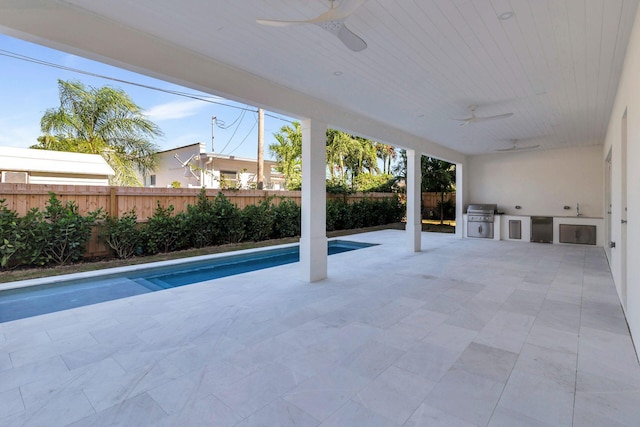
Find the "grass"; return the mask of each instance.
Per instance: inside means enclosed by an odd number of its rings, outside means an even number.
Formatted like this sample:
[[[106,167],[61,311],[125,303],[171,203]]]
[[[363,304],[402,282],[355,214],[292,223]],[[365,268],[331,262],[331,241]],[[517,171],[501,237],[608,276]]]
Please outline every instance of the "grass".
[[[0,273],[0,283],[61,275],[125,266],[205,255],[248,249],[260,248],[264,247],[299,242],[299,237],[269,240],[257,242],[246,242],[214,246],[196,249],[192,249],[126,259],[88,260],[75,264],[60,266],[54,266],[42,268],[17,269]],[[356,229],[327,232],[327,237],[337,237],[366,232],[387,229],[405,230],[405,223],[396,223],[380,226]],[[449,223],[453,222],[453,226],[448,224],[440,225],[438,221],[423,220],[422,231],[450,233],[455,233],[455,221],[448,221]]]

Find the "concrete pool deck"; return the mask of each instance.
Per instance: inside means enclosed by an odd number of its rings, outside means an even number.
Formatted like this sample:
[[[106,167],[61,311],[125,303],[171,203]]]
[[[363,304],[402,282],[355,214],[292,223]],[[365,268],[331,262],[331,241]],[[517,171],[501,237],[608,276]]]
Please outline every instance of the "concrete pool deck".
[[[403,231],[388,230],[342,237],[381,245],[329,257],[329,279],[311,284],[301,281],[297,263],[158,292],[0,324],[0,426],[195,426],[475,426],[547,426],[636,425],[640,415],[640,370],[602,248],[465,239],[445,234],[423,233],[422,253],[407,252]]]

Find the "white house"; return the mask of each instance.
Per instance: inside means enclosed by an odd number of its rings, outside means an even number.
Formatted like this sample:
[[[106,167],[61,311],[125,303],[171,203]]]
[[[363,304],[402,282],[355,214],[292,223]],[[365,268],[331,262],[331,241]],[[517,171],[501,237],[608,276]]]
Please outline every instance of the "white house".
[[[1,182],[6,183],[55,184],[89,185],[104,186],[109,185],[109,177],[114,175],[114,171],[100,155],[10,147],[2,146],[0,150],[0,160]]]
[[[155,172],[144,177],[145,187],[170,187],[178,182],[181,188],[239,188],[244,189],[255,188],[257,181],[257,160],[224,155],[207,152],[204,142],[197,143],[163,151],[158,153],[158,166]],[[276,171],[276,162],[269,160],[264,160],[264,188],[274,190],[284,189],[284,175]]]

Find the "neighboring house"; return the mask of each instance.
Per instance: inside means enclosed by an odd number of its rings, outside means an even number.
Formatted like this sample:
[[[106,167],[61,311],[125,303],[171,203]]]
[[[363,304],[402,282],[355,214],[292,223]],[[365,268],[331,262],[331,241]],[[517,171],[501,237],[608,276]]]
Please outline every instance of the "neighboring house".
[[[207,152],[204,142],[189,145],[157,153],[158,166],[153,174],[145,176],[145,187],[170,187],[178,182],[182,188],[235,188],[248,189],[256,187],[257,179],[257,160],[216,154]],[[284,190],[284,175],[276,171],[276,162],[269,160],[264,160],[264,189],[279,190]]]
[[[114,175],[114,171],[100,155],[21,148],[11,147],[0,147],[0,169],[1,175],[0,179],[2,183],[56,184],[109,186],[109,177]]]

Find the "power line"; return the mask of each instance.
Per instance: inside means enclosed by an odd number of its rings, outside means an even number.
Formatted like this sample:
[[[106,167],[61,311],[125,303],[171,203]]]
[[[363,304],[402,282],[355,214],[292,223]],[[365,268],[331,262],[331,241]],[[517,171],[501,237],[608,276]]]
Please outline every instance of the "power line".
[[[255,128],[258,122],[257,118],[256,118],[254,123],[251,128],[240,143],[239,142],[238,146],[228,153],[228,155],[230,155],[238,149],[244,143]]]
[[[241,113],[241,117],[235,129],[230,137],[228,141],[225,145],[220,151],[221,155],[224,151],[229,145],[233,139],[239,128],[243,120],[246,113],[246,111],[244,111]]]
[[[89,76],[108,80],[152,90],[160,91],[165,93],[184,97],[220,105],[245,111],[258,111],[255,107],[251,107],[247,105],[243,107],[206,98],[196,94],[167,89],[126,80],[108,76],[58,64],[53,63],[2,49],[0,49],[0,56],[2,56],[33,63]],[[285,121],[289,121],[280,117],[272,116],[271,117]],[[225,99],[220,97],[211,95],[216,99]]]
[[[10,58],[66,71],[103,79],[120,83],[157,91],[173,95],[201,101],[237,109],[241,111],[237,118],[227,126],[223,120],[216,120],[215,125],[222,129],[228,129],[238,122],[237,126],[229,140],[222,150],[221,153],[227,148],[232,141],[247,110],[256,113],[259,111],[253,107],[246,105],[243,107],[215,100],[225,99],[217,96],[212,96],[212,98],[206,98],[196,94],[184,92],[176,90],[167,89],[104,75],[75,68],[61,65],[5,50],[0,48],[0,56],[4,56]],[[266,116],[292,124],[292,121],[265,111]],[[246,140],[256,126],[257,119],[251,129],[238,145],[231,153],[238,149]]]

